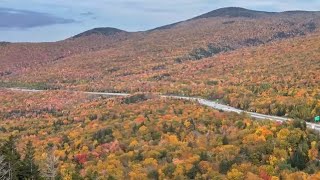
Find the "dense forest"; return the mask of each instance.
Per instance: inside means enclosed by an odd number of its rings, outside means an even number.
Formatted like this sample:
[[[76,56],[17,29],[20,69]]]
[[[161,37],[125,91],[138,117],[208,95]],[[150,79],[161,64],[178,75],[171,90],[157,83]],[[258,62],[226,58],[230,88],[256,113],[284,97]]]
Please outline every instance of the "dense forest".
[[[5,177],[28,179],[46,178],[65,179],[233,179],[294,179],[319,178],[320,163],[318,158],[319,146],[319,135],[307,129],[304,121],[297,120],[285,123],[279,123],[268,121],[256,121],[250,118],[245,114],[225,113],[201,106],[193,101],[163,99],[151,94],[139,94],[124,98],[112,98],[89,96],[77,93],[55,91],[33,94],[1,91],[0,102],[0,135],[1,139],[0,152],[0,170]]]
[[[134,61],[124,63],[118,59],[124,51],[114,50],[106,51],[113,60],[106,66],[104,58],[94,55],[82,56],[81,59],[75,58],[78,62],[68,61],[48,67],[37,69],[37,72],[31,72],[19,80],[11,79],[9,75],[3,75],[4,80],[0,82],[0,87],[23,87],[35,89],[66,89],[90,91],[119,92],[147,92],[194,96],[199,96],[208,99],[218,99],[225,103],[237,108],[255,112],[302,119],[311,122],[315,116],[320,114],[320,77],[317,72],[319,71],[319,45],[320,39],[318,34],[307,37],[299,38],[271,44],[231,51],[227,48],[220,49],[210,44],[206,47],[184,53],[176,58],[184,57],[184,59],[169,58],[166,63],[155,60],[148,62],[153,54],[144,54],[140,51],[136,56],[142,58],[138,62]],[[210,56],[218,52],[218,55]]]

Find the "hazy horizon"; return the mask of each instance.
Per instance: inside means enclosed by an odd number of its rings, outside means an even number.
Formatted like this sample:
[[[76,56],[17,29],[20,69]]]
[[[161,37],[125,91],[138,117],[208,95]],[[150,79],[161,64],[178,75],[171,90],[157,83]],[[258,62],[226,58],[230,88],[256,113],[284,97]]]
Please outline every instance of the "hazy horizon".
[[[213,3],[206,0],[189,0],[185,1],[179,0],[172,2],[167,0],[163,1],[156,0],[151,2],[144,0],[121,0],[117,1],[107,0],[96,0],[90,1],[80,0],[76,3],[72,2],[59,0],[47,1],[33,0],[26,2],[19,0],[4,0],[0,2],[0,41],[19,42],[46,42],[62,40],[87,30],[98,27],[113,27],[128,31],[142,31],[158,27],[194,17],[201,14],[223,7],[241,7],[254,10],[280,12],[280,11],[297,10],[315,11],[320,9],[320,0],[312,0],[307,3],[300,0],[295,0],[278,2],[273,0],[268,2],[255,0],[249,2],[242,0],[236,1],[232,0],[222,1],[219,0]]]

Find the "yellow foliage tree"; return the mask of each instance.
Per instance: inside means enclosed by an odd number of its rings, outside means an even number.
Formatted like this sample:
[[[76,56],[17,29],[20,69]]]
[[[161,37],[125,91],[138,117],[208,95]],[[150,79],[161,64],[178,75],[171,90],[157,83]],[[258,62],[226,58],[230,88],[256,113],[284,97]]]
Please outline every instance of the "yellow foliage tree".
[[[227,173],[227,178],[230,180],[241,180],[245,179],[245,175],[243,173],[236,169],[233,169]]]
[[[285,174],[284,177],[285,180],[305,180],[309,179],[309,175],[303,172],[299,171],[300,172],[289,173],[291,174]]]
[[[136,164],[132,165],[131,169],[131,173],[130,171],[129,174],[130,180],[147,180],[148,178],[147,179],[147,175],[143,170],[143,168],[141,164]]]
[[[318,156],[318,153],[317,142],[313,141],[311,144],[311,149],[309,149],[308,154],[310,160],[316,160]]]

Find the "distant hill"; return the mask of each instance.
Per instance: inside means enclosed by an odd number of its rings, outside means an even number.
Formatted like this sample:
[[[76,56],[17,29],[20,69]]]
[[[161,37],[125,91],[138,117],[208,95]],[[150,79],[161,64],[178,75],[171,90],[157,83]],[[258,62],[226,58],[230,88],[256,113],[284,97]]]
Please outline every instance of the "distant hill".
[[[0,85],[5,86],[24,86],[28,84],[41,84],[41,88],[45,86],[64,89],[77,89],[95,91],[118,91],[122,92],[153,91],[167,93],[197,95],[210,94],[213,90],[217,93],[216,98],[224,97],[220,92],[228,88],[228,92],[234,92],[231,86],[235,88],[244,84],[240,77],[246,76],[250,81],[246,88],[251,87],[256,94],[264,90],[254,89],[255,84],[253,76],[248,76],[256,73],[254,69],[265,67],[258,76],[263,77],[259,81],[272,77],[267,73],[276,66],[266,62],[286,62],[285,66],[280,66],[274,78],[286,77],[289,72],[286,68],[296,61],[298,55],[291,52],[286,56],[292,57],[291,61],[285,59],[269,49],[256,50],[265,46],[275,47],[279,43],[292,39],[303,39],[299,41],[291,41],[300,43],[300,47],[306,47],[304,39],[312,35],[320,35],[320,12],[293,11],[278,13],[256,11],[239,8],[222,8],[188,20],[149,31],[143,32],[128,32],[114,28],[98,28],[90,30],[63,41],[51,43],[12,43],[0,46]],[[211,87],[221,82],[214,77],[219,77],[225,82],[233,81],[218,90]],[[237,64],[244,56],[246,61],[255,61],[260,62],[252,66]],[[280,87],[273,93],[280,96],[289,93]],[[319,67],[308,63],[311,61],[301,61],[301,67]],[[299,73],[299,68],[294,67],[290,78]],[[297,44],[284,43],[286,48],[293,49]],[[251,51],[259,51],[258,55],[251,56]],[[206,76],[214,72],[221,72],[217,75]],[[215,59],[219,56],[226,59],[222,61]],[[261,57],[270,57],[262,61],[258,61]],[[229,100],[232,104],[237,98],[234,97]],[[246,98],[254,96],[248,92]],[[216,62],[213,65],[204,61]],[[273,85],[267,84],[262,89]],[[306,78],[314,76],[307,74]],[[310,50],[310,54],[316,53]],[[208,64],[204,68],[202,64]],[[280,72],[286,72],[282,76]],[[303,82],[299,82],[301,88]],[[246,74],[239,71],[243,70]],[[308,44],[309,48],[313,46]]]
[[[10,44],[10,42],[0,41],[0,46],[4,46]]]
[[[95,28],[84,32],[77,35],[73,36],[73,38],[77,38],[86,36],[95,35],[99,35],[110,36],[120,33],[126,33],[128,32],[115,28],[106,27],[104,28],[105,27],[101,27],[99,28]]]
[[[257,11],[253,10],[249,10],[244,8],[234,7],[226,7],[228,8],[223,8],[212,11],[196,17],[192,19],[208,18],[215,17],[237,17],[254,18],[262,17],[267,16],[274,15],[277,13],[271,12]]]
[[[178,22],[163,26],[152,29],[149,31],[170,29],[182,23],[183,23],[200,19],[213,18],[246,18],[250,19],[261,18],[286,18],[286,16],[291,16],[289,15],[298,16],[296,15],[304,16],[308,15],[306,16],[314,15],[318,16],[320,13],[319,11],[297,11],[299,10],[293,11],[275,12],[271,12],[261,11],[251,10],[239,7],[227,7],[218,9],[212,11],[195,17],[184,21]]]
[[[156,30],[161,30],[173,28],[175,26],[181,23],[198,19],[207,18],[217,17],[224,18],[232,18],[239,17],[252,18],[263,17],[276,14],[277,13],[271,12],[265,12],[261,11],[249,10],[244,8],[236,7],[225,7],[227,8],[223,8],[217,9],[212,11],[195,17],[187,20],[159,27],[156,28],[151,30],[151,31]]]

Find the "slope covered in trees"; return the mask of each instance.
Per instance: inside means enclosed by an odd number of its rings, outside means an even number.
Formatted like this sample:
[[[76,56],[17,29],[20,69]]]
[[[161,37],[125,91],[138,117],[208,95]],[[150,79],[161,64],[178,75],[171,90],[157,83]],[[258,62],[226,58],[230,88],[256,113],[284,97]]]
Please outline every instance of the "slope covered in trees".
[[[259,12],[236,8],[226,8],[213,11],[209,13],[183,22],[177,23],[166,28],[161,28],[151,31],[132,33],[128,33],[121,30],[110,28],[103,28],[93,29],[83,33],[73,38],[58,42],[52,43],[16,43],[2,44],[0,47],[0,72],[8,72],[5,74],[15,76],[21,73],[25,74],[27,69],[32,68],[37,69],[61,62],[70,61],[68,57],[73,57],[75,60],[79,58],[77,54],[89,54],[100,50],[109,49],[121,49],[121,55],[127,58],[129,61],[138,58],[137,53],[141,52],[146,53],[159,61],[164,61],[163,57],[171,56],[171,57],[188,54],[194,49],[206,46],[211,43],[217,48],[230,47],[233,49],[249,46],[254,46],[275,41],[309,34],[316,31],[320,24],[320,12],[295,12],[273,13]],[[250,14],[250,16],[244,16],[243,14]],[[118,56],[117,59],[120,60],[123,58]],[[155,58],[154,54],[160,56]],[[253,18],[251,16],[258,16]]]
[[[38,68],[45,67],[63,60],[71,56],[82,54],[89,53],[109,48],[122,41],[126,40],[131,34],[124,32],[115,33],[111,33],[108,35],[104,35],[103,33],[87,32],[86,35],[83,34],[76,37],[67,39],[62,41],[55,42],[35,43],[0,43],[0,77],[12,75],[16,75],[24,72],[31,68]]]
[[[1,165],[14,161],[19,163],[16,169],[16,175],[22,176],[31,169],[27,164],[32,164],[33,167],[39,167],[39,173],[34,173],[34,176],[81,179],[97,179],[206,179],[213,177],[220,179],[268,179],[280,177],[284,179],[301,178],[319,178],[318,146],[319,136],[311,131],[307,130],[304,122],[297,121],[280,124],[268,121],[254,121],[243,114],[224,113],[204,107],[192,102],[163,99],[153,95],[137,95],[125,98],[111,99],[83,95],[79,98],[73,94],[69,96],[62,92],[57,92],[34,94],[26,94],[7,92],[2,92],[7,94],[0,97],[1,107],[7,107],[1,110],[2,114],[10,113],[16,109],[21,109],[19,105],[28,107],[30,112],[40,112],[36,114],[21,114],[14,116],[2,116],[0,121],[1,153],[0,159]],[[53,114],[35,105],[45,102],[49,105],[62,107]],[[60,99],[68,99],[72,104],[66,105]],[[50,103],[41,97],[50,95]],[[18,150],[13,155],[9,148]],[[17,100],[8,102],[9,97]]]
[[[219,99],[235,107],[267,114],[272,114],[281,116],[285,115],[310,121],[316,115],[320,114],[319,91],[319,50],[320,34],[318,28],[320,24],[319,12],[298,12],[266,13],[234,8],[227,8],[211,12],[204,17],[200,16],[196,18],[167,27],[145,32],[129,33],[107,28],[89,31],[89,35],[54,43],[26,44],[9,43],[0,46],[0,87],[23,87],[37,89],[67,89],[93,91],[122,92],[156,92],[168,94],[173,94],[199,96],[212,99]],[[248,17],[242,14],[251,14]],[[103,35],[105,29],[107,36]]]
[[[205,55],[218,51],[211,44],[199,51],[192,53],[205,52],[204,59],[194,60],[176,61],[176,58],[167,57],[157,51],[150,53],[151,49],[135,51],[126,51],[134,60],[129,61],[128,56],[123,54],[123,49],[111,49],[92,54],[78,56],[57,64],[34,71],[30,71],[21,77],[5,77],[1,86],[24,86],[34,88],[44,88],[79,89],[89,91],[128,92],[158,92],[166,94],[174,94],[196,96],[200,96],[211,99],[219,99],[235,107],[261,113],[281,116],[285,115],[310,121],[315,116],[320,113],[319,90],[320,79],[318,73],[320,65],[319,56],[320,37],[318,33],[305,37],[301,37],[270,44],[225,52],[211,57]],[[194,57],[201,57],[195,53]]]

